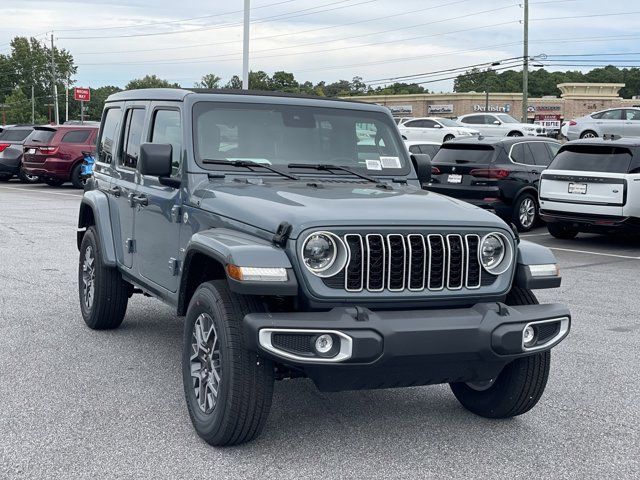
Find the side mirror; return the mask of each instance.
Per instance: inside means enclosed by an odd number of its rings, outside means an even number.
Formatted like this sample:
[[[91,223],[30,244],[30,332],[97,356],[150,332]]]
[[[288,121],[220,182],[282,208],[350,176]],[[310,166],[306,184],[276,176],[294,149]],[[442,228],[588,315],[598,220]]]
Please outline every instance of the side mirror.
[[[434,123],[434,128],[435,128],[439,129],[443,127],[441,125],[436,123],[435,125]]]
[[[139,162],[139,170],[142,175],[147,175],[157,177],[169,177],[172,172],[172,145],[166,144],[143,143],[140,147]]]
[[[411,160],[416,171],[418,179],[421,185],[431,182],[432,174],[432,164],[431,157],[427,154],[411,154]]]
[[[499,120],[495,120],[494,119],[493,124],[498,125],[502,124],[501,123]]]

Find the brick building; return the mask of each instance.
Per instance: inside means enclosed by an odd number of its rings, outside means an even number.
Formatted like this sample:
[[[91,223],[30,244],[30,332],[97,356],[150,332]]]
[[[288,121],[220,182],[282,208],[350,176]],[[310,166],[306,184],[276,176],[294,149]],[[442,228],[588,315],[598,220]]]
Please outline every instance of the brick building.
[[[557,85],[561,92],[561,97],[549,96],[538,98],[529,98],[528,117],[529,123],[546,117],[551,118],[558,117],[563,120],[583,116],[595,111],[613,107],[640,106],[640,99],[623,99],[618,92],[625,84],[603,83],[564,83]],[[451,118],[474,112],[484,112],[487,104],[487,97],[485,93],[467,92],[469,93],[456,93],[364,96],[355,98],[360,101],[384,105],[390,108],[394,116],[401,117],[441,116]],[[488,98],[489,112],[506,112],[519,120],[522,109],[522,93],[489,93]]]

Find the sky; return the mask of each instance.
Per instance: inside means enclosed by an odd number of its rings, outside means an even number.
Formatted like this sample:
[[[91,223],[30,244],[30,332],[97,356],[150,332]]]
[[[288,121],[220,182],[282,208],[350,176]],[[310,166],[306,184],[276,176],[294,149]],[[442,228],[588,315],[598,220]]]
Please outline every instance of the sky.
[[[328,82],[360,76],[367,83],[378,85],[406,75],[431,74],[416,79],[431,91],[451,92],[456,71],[434,75],[433,72],[502,61],[497,70],[514,66],[512,58],[521,56],[523,51],[522,0],[251,0],[250,69],[272,72],[282,70],[293,72],[298,81]],[[244,0],[0,0],[0,54],[9,52],[8,44],[15,35],[36,37],[47,42],[52,31],[56,45],[70,50],[78,67],[75,85],[95,88],[104,85],[123,86],[130,80],[150,73],[191,88],[204,74],[215,73],[226,82],[231,76],[242,72],[242,27]],[[551,70],[588,69],[600,61],[622,65],[640,65],[640,1],[608,0],[603,10],[603,0],[530,0],[530,56],[548,55],[540,64]],[[553,55],[592,55],[569,59]]]

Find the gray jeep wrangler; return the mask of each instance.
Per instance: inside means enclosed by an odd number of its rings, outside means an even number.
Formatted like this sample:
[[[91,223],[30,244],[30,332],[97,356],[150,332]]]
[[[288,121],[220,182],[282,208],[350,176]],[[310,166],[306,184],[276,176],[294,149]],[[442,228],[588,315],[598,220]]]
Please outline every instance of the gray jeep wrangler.
[[[100,130],[94,176],[89,182],[80,207],[78,228],[80,308],[86,324],[93,329],[113,329],[122,323],[130,296],[137,293],[159,298],[185,317],[182,362],[184,390],[189,413],[197,433],[212,446],[247,442],[261,433],[271,405],[274,380],[308,376],[322,392],[448,383],[463,407],[483,417],[502,418],[523,414],[537,403],[545,389],[550,367],[550,352],[570,331],[570,312],[561,304],[540,305],[531,290],[561,285],[555,258],[548,249],[519,239],[515,231],[496,216],[469,204],[420,189],[432,170],[428,156],[409,155],[387,108],[362,103],[268,94],[152,89],[116,93],[106,101]]]

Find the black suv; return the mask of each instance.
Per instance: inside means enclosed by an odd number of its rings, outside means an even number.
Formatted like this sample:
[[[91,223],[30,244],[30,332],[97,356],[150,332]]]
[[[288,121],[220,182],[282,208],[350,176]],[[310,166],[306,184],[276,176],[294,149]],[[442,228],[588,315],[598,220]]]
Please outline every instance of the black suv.
[[[16,176],[24,183],[36,183],[41,179],[36,175],[32,175],[24,171],[23,166],[23,146],[27,138],[32,132],[34,127],[30,125],[17,125],[0,129],[0,181],[7,181]]]
[[[506,221],[515,224],[519,231],[528,231],[533,227],[538,219],[538,188],[541,172],[548,167],[561,145],[558,141],[546,138],[526,137],[481,137],[470,139],[455,139],[443,145],[432,160],[432,181],[424,186],[429,190],[457,198],[494,212]]]
[[[418,176],[427,183],[431,167],[429,157],[408,154],[388,109],[378,105],[285,95],[154,89],[121,92],[108,97],[100,129],[94,173],[81,202],[78,227],[80,312],[89,328],[114,329],[122,323],[130,297],[139,292],[165,301],[180,316],[185,316],[182,361],[183,384],[188,411],[198,434],[212,445],[232,445],[253,439],[264,426],[271,403],[274,380],[308,376],[323,392],[449,383],[456,398],[470,411],[488,418],[505,418],[525,413],[537,403],[543,393],[550,368],[550,350],[568,334],[571,320],[566,305],[538,303],[531,289],[558,287],[561,282],[551,250],[518,239],[508,225],[491,213],[420,188]]]

